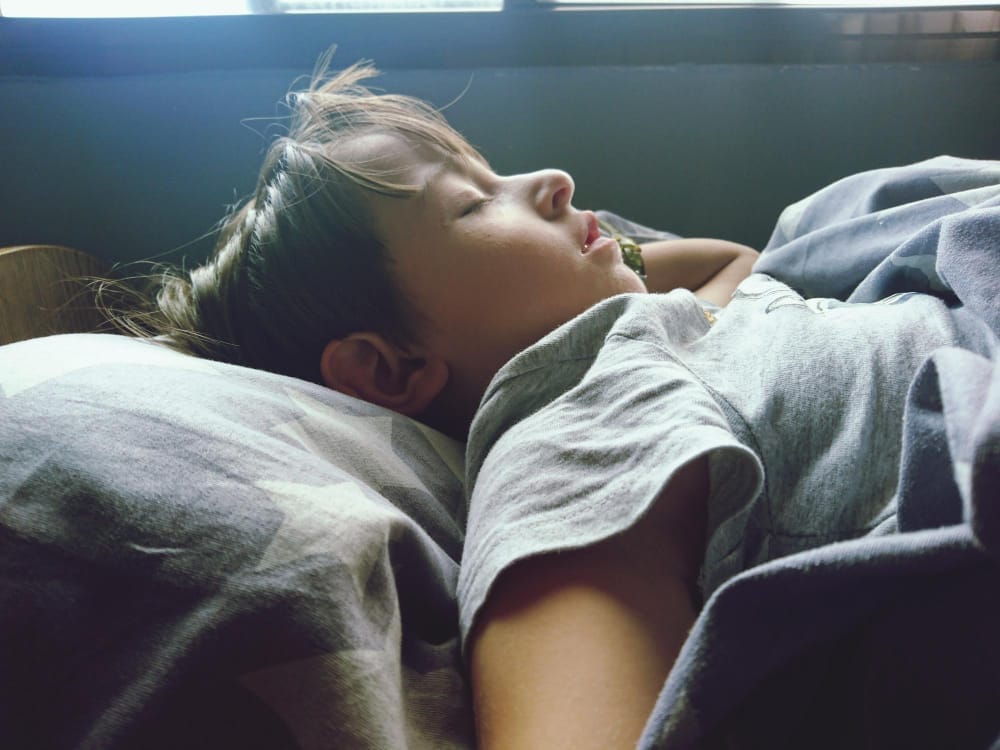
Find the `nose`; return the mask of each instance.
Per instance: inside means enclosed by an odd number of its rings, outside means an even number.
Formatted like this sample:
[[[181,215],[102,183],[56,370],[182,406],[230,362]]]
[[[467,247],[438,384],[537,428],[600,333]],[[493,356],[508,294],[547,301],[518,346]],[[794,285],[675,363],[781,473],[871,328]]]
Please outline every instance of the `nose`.
[[[571,203],[575,189],[574,181],[568,173],[557,169],[547,169],[533,173],[533,196],[540,215],[547,217],[555,217],[561,214]]]

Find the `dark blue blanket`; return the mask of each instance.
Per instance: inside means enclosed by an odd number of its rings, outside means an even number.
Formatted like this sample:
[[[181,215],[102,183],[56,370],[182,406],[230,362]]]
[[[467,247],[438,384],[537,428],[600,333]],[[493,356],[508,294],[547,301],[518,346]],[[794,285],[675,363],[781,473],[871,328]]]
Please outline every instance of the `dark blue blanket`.
[[[642,741],[642,747],[889,747],[986,748],[1000,731],[1000,362],[953,347],[933,352],[911,382],[903,427],[903,448],[897,497],[899,534],[869,537],[817,548],[753,568],[725,583],[707,602],[660,696]],[[1000,164],[942,157],[906,167],[873,171],[843,179],[784,211],[756,269],[782,280],[808,296],[867,302],[906,292],[937,295],[1000,332]]]

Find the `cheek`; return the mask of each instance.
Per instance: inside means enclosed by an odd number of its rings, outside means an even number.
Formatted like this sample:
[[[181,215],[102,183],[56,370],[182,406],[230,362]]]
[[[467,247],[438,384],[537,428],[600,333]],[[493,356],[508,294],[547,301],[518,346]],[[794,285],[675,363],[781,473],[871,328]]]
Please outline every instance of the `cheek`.
[[[414,273],[403,285],[409,292],[410,299],[420,313],[427,317],[438,329],[449,336],[464,340],[481,334],[483,327],[491,322],[506,305],[506,300],[501,298],[512,285],[485,266],[470,266],[462,262],[428,264]]]

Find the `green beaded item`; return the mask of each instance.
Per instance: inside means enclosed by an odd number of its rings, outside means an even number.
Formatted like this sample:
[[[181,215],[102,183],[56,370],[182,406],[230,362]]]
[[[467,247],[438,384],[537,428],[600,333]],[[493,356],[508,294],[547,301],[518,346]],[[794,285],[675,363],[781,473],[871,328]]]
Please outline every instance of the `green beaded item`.
[[[607,223],[599,219],[598,221],[599,227],[617,241],[621,250],[624,264],[636,273],[640,279],[645,280],[646,276],[645,267],[641,252],[641,247],[635,242],[629,238],[622,235],[613,227]]]

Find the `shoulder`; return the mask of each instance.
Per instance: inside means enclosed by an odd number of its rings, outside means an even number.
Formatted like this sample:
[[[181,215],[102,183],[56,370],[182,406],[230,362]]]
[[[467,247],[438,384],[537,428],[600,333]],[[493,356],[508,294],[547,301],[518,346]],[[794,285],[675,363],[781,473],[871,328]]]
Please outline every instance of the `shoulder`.
[[[679,387],[704,391],[674,352],[707,332],[711,327],[697,299],[689,292],[680,290],[666,295],[640,294],[621,295],[602,302],[516,356],[501,369],[489,385],[470,428],[467,452],[467,485],[470,493],[486,456],[503,438],[505,461],[520,461],[530,446],[548,434],[574,433],[593,420],[597,411],[609,416],[608,407],[624,420],[634,419],[653,406],[649,399],[656,394],[675,393]],[[611,441],[621,437],[605,419]],[[688,406],[706,403],[706,399],[696,397]],[[506,436],[517,425],[516,436]]]

